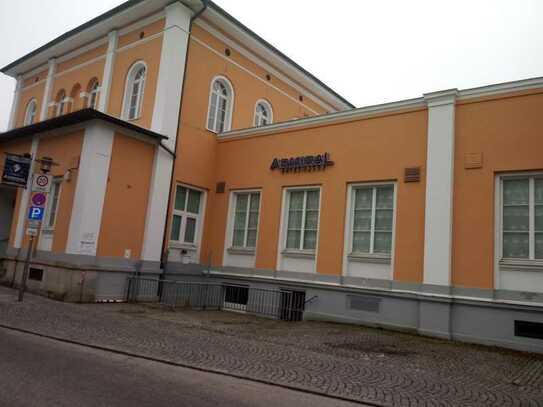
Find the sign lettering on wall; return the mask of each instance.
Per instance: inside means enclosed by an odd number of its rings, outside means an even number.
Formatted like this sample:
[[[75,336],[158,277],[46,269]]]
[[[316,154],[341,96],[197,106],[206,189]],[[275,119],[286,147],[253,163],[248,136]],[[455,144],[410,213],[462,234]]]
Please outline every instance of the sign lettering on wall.
[[[330,166],[334,166],[334,162],[330,160],[330,153],[322,153],[324,154],[310,155],[287,158],[274,158],[270,167],[271,170],[281,170],[281,172],[288,172],[323,170]]]
[[[13,186],[26,188],[28,178],[30,170],[32,159],[29,157],[13,154],[6,154],[6,155],[2,177],[2,183]]]

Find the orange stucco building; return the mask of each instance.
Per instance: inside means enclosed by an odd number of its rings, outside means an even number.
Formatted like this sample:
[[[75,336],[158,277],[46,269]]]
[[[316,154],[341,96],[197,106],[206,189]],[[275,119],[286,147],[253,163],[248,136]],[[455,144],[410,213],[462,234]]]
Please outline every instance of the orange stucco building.
[[[213,3],[199,0],[131,0],[1,69],[18,80],[8,130],[0,135],[0,148],[6,153],[54,158],[54,179],[32,262],[31,289],[67,300],[124,300],[127,278],[133,274],[183,281],[213,281],[245,291],[255,286],[294,292],[304,304],[304,317],[370,324],[410,330],[434,336],[541,351],[543,342],[543,159],[539,152],[543,127],[543,80],[538,78],[471,89],[438,91],[413,99],[358,109]],[[0,231],[1,279],[8,284],[19,284],[28,241],[26,230],[30,190],[1,186],[0,191]],[[246,307],[252,296],[240,295],[240,307]]]

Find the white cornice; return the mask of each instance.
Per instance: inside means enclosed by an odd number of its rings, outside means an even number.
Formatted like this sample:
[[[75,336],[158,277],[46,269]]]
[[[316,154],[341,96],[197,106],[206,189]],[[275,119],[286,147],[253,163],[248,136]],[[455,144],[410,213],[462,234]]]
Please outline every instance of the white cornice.
[[[303,128],[334,124],[356,120],[365,119],[384,114],[395,114],[413,110],[422,109],[426,108],[426,104],[424,98],[416,98],[395,102],[376,105],[339,112],[295,120],[273,124],[265,126],[236,130],[218,134],[217,137],[219,141],[223,141],[251,136],[261,136],[266,135]]]
[[[507,93],[524,91],[525,90],[531,90],[539,88],[543,88],[543,77],[536,77],[538,78],[533,78],[490,85],[467,89],[459,91],[458,100],[467,100],[481,97],[485,97]]]
[[[445,105],[454,104],[458,95],[458,89],[451,89],[447,90],[439,91],[429,93],[425,93],[423,96],[429,108],[430,107],[435,107]]]

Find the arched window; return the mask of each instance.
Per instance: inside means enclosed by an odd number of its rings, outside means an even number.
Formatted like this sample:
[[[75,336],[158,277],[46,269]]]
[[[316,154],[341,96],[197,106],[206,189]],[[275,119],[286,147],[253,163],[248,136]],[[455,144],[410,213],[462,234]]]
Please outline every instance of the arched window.
[[[28,125],[33,124],[36,116],[37,110],[37,104],[36,99],[31,99],[27,106],[24,119],[24,126]]]
[[[124,105],[124,117],[129,120],[133,120],[139,118],[141,111],[144,92],[145,81],[147,68],[143,62],[138,62],[133,65],[128,74],[125,92]]]
[[[96,109],[97,107],[98,96],[99,90],[99,83],[97,79],[93,77],[89,83],[87,90],[88,95],[87,106],[89,108]]]
[[[257,127],[266,125],[272,123],[273,119],[273,114],[272,109],[270,103],[264,100],[260,100],[256,102],[255,114],[254,125]]]
[[[210,92],[208,116],[207,125],[208,129],[214,132],[219,133],[230,130],[233,101],[233,88],[227,79],[223,77],[218,77],[212,81]]]
[[[59,116],[65,113],[66,113],[67,107],[67,102],[66,93],[64,89],[61,89],[57,94],[57,96],[55,100],[56,102],[56,106],[57,110],[56,111],[56,115]]]
[[[70,111],[74,111],[78,110],[82,107],[80,102],[81,102],[80,98],[81,92],[81,85],[77,82],[72,88],[71,92],[70,93],[69,101],[67,106],[68,108],[66,112]]]

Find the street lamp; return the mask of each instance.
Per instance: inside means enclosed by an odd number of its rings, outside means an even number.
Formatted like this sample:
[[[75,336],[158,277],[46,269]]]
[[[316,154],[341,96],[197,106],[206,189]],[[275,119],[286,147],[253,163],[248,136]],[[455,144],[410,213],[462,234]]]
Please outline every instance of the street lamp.
[[[37,160],[36,161],[40,163],[41,167],[41,171],[45,174],[49,173],[53,165],[56,165],[51,157],[42,157],[41,159]]]

